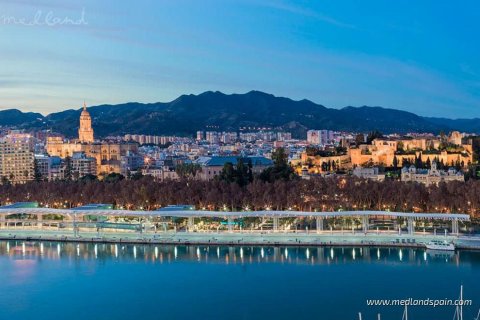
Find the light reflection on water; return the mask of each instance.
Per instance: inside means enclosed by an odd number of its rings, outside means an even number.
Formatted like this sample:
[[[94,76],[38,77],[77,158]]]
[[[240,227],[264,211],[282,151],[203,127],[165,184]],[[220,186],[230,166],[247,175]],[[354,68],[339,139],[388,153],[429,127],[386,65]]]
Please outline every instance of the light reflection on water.
[[[447,252],[432,252],[424,249],[371,247],[198,246],[112,244],[0,241],[0,269],[2,273],[0,284],[0,319],[45,320],[56,319],[60,313],[64,319],[76,320],[93,319],[223,319],[228,316],[229,320],[258,319],[356,319],[358,312],[362,312],[364,319],[377,319],[377,313],[382,313],[382,320],[401,319],[402,308],[375,308],[366,306],[366,299],[443,298],[456,298],[460,284],[464,284],[467,298],[473,299],[474,307],[467,310],[469,320],[477,313],[480,297],[477,287],[480,264],[480,252],[467,251]],[[439,308],[414,308],[408,312],[412,319],[452,319],[452,310]]]
[[[0,245],[0,255],[18,259],[30,260],[35,259],[92,259],[107,260],[112,259],[120,261],[125,260],[134,260],[156,263],[168,263],[178,261],[193,261],[209,263],[263,263],[314,264],[336,264],[360,262],[374,263],[379,262],[392,264],[403,263],[419,265],[433,263],[458,264],[462,262],[469,262],[465,251],[447,252],[439,252],[416,248],[360,247],[301,247],[237,246],[153,245],[131,244],[73,243],[10,241],[2,241]]]

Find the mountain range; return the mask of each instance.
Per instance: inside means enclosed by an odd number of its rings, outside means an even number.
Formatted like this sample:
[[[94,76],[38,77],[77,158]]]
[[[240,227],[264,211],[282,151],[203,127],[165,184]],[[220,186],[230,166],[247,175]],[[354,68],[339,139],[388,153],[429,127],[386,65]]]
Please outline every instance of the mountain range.
[[[347,107],[340,109],[328,108],[308,100],[296,101],[288,98],[280,97],[254,90],[244,94],[228,94],[209,91],[198,95],[183,95],[170,102],[145,104],[133,102],[115,105],[102,105],[89,107],[96,137],[104,137],[109,135],[138,134],[161,135],[192,135],[199,130],[225,131],[230,130],[236,131],[240,128],[267,128],[288,130],[298,137],[305,137],[305,132],[309,129],[325,129],[362,132],[378,130],[384,133],[429,132],[436,133],[444,131],[458,130],[464,132],[480,132],[480,119],[454,119],[422,117],[410,112],[379,107]],[[76,137],[81,109],[71,109],[44,116],[38,113],[24,113],[15,109],[0,111],[0,126],[16,126],[27,129],[50,129],[70,137]]]

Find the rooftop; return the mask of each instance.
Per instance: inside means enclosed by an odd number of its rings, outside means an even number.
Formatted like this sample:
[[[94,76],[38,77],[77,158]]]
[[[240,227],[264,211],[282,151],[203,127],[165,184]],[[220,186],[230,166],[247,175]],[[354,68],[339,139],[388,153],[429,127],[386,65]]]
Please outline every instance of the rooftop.
[[[113,205],[111,204],[88,204],[86,205],[85,205],[71,209],[72,210],[80,211],[91,210],[113,210]]]
[[[12,209],[31,208],[38,208],[38,203],[36,202],[17,202],[19,203],[7,204],[9,205],[0,206],[0,209]]]
[[[420,219],[458,220],[469,221],[471,217],[467,214],[429,213],[395,212],[385,211],[343,211],[321,212],[299,211],[277,211],[273,210],[259,211],[236,211],[238,212],[221,211],[195,210],[194,206],[190,205],[178,205],[168,206],[156,211],[126,210],[117,210],[113,209],[113,205],[107,204],[91,204],[71,209],[39,208],[37,202],[22,202],[0,207],[0,214],[16,214],[20,213],[35,214],[51,214],[68,215],[81,213],[88,210],[88,214],[106,216],[169,217],[176,217],[187,218],[191,217],[204,218],[229,218],[264,217],[268,218],[279,217],[284,218],[291,217],[295,218],[308,217],[318,217],[322,218],[343,217],[380,216]]]

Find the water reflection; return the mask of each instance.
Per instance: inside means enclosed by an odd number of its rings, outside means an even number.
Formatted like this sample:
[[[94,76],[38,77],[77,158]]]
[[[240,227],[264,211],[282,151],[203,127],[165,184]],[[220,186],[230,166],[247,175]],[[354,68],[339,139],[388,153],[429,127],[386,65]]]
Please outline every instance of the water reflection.
[[[422,265],[432,263],[441,263],[454,264],[474,262],[478,263],[480,255],[467,251],[445,252],[437,252],[424,249],[376,247],[291,247],[219,246],[193,246],[147,245],[71,243],[9,241],[0,241],[0,255],[19,260],[60,259],[136,260],[157,263],[181,261],[193,261],[205,263],[224,263],[229,264],[260,263],[319,264],[370,263],[401,264],[409,264]]]

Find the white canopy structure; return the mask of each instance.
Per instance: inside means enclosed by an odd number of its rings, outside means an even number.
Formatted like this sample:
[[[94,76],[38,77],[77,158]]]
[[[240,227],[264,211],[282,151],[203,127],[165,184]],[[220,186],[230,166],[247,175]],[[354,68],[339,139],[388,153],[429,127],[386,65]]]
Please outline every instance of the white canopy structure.
[[[361,218],[364,232],[368,232],[370,217],[380,217],[394,219],[399,218],[403,218],[407,220],[408,232],[414,234],[414,220],[443,220],[452,222],[452,233],[458,234],[458,221],[470,221],[470,216],[466,214],[436,213],[422,213],[379,211],[347,211],[325,212],[295,211],[277,211],[273,210],[263,211],[239,211],[235,212],[227,211],[218,211],[196,210],[191,206],[169,206],[153,211],[131,210],[120,210],[112,209],[112,205],[98,204],[91,204],[76,208],[68,209],[40,208],[37,203],[20,203],[11,205],[0,207],[0,218],[4,219],[6,215],[19,214],[37,215],[41,221],[43,215],[60,215],[64,216],[68,219],[74,219],[78,221],[77,217],[82,217],[87,215],[113,217],[133,217],[144,218],[149,220],[153,218],[189,218],[189,225],[193,225],[195,218],[211,218],[228,219],[228,223],[229,229],[232,229],[233,219],[254,218],[264,218],[273,220],[274,231],[278,229],[279,221],[280,218],[302,218],[306,217],[315,218],[317,222],[317,230],[323,230],[323,220],[330,218],[350,217]]]
[[[169,217],[188,218],[192,217],[199,218],[205,217],[212,218],[222,218],[229,217],[236,218],[257,217],[270,218],[277,217],[281,218],[312,217],[330,218],[335,217],[353,217],[376,216],[382,216],[394,218],[412,218],[416,220],[421,219],[428,219],[469,221],[471,217],[467,214],[429,213],[414,213],[402,212],[380,211],[347,211],[325,212],[295,211],[236,211],[238,212],[222,211],[190,210],[157,210],[153,211],[129,210],[101,209],[94,209],[82,210],[74,208],[70,209],[38,208],[8,208],[0,207],[0,214],[22,214],[45,215],[49,214],[62,215],[90,215],[113,216],[129,216],[152,217]]]

